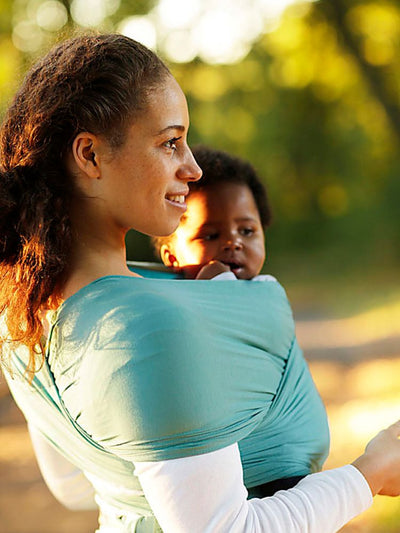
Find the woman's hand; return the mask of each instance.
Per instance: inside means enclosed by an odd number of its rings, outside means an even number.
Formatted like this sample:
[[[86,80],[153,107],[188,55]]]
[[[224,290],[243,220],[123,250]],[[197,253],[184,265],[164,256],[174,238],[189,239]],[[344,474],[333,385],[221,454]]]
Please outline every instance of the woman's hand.
[[[364,454],[354,461],[353,464],[364,476],[369,484],[373,495],[378,494],[390,496],[400,496],[400,420],[379,433],[367,444]]]

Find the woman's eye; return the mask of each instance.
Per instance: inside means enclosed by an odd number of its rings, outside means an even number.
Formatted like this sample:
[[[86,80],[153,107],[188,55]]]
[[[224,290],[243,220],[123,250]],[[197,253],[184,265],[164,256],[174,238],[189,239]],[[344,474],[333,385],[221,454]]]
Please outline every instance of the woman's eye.
[[[164,143],[164,146],[170,150],[176,151],[177,149],[177,144],[176,144],[181,138],[182,137],[177,137],[169,140]]]

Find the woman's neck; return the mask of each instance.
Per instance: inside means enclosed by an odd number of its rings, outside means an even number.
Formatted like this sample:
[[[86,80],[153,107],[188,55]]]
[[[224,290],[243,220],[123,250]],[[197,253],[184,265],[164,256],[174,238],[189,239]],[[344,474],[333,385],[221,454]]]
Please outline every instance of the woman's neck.
[[[126,253],[124,235],[117,244],[111,241],[103,239],[98,235],[90,239],[86,238],[79,238],[73,246],[73,250],[70,262],[70,266],[66,274],[66,280],[61,290],[61,300],[65,300],[83,287],[99,278],[110,275],[137,276],[129,270],[126,264]]]
[[[70,216],[73,238],[71,255],[65,277],[65,281],[59,291],[61,300],[65,300],[83,287],[99,278],[110,275],[117,275],[136,276],[127,268],[126,261],[125,236],[127,231],[118,224],[116,219],[110,214],[101,198],[94,197],[86,192],[85,194],[77,195],[71,207]]]

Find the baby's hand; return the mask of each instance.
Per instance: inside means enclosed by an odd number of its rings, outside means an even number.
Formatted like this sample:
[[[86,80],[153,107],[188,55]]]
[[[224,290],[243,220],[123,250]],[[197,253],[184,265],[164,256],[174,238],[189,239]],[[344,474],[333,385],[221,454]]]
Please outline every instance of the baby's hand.
[[[200,269],[195,279],[211,279],[220,274],[224,272],[230,272],[230,267],[221,262],[216,260],[211,261]]]

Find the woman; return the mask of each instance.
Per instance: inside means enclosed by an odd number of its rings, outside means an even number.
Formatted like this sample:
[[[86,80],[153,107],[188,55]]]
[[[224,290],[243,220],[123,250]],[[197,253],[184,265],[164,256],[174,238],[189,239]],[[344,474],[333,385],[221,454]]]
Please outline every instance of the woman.
[[[243,475],[249,487],[262,483],[286,449],[285,444],[263,451],[260,435],[267,437],[269,427],[282,436],[291,434],[290,410],[301,404],[300,423],[305,420],[303,438],[323,454],[319,436],[306,434],[314,416],[322,429],[326,428],[323,412],[296,343],[289,308],[279,284],[260,284],[274,288],[244,288],[240,282],[223,284],[217,295],[209,282],[145,280],[126,269],[124,237],[130,227],[150,235],[171,234],[184,212],[189,181],[199,180],[201,173],[186,143],[189,120],[184,94],[163,63],[145,47],[121,35],[78,37],[58,46],[29,72],[7,115],[0,135],[1,187],[1,297],[4,367],[13,394],[28,420],[43,468],[51,482],[53,465],[62,460],[83,472],[92,485],[100,512],[100,531],[154,531],[160,527],[167,532],[334,531],[370,504],[372,494],[400,494],[400,424],[395,424],[377,436],[353,466],[308,476],[294,488],[269,498],[248,500]],[[261,307],[241,304],[244,289],[251,302],[262,292]],[[281,419],[273,408],[277,396],[289,413]],[[286,394],[267,386],[272,376]],[[235,311],[229,316],[223,311],[228,297]],[[249,332],[238,333],[238,324],[249,323]],[[263,340],[265,328],[271,328],[269,340]],[[294,398],[285,392],[293,387]],[[290,471],[290,455],[285,460]]]

